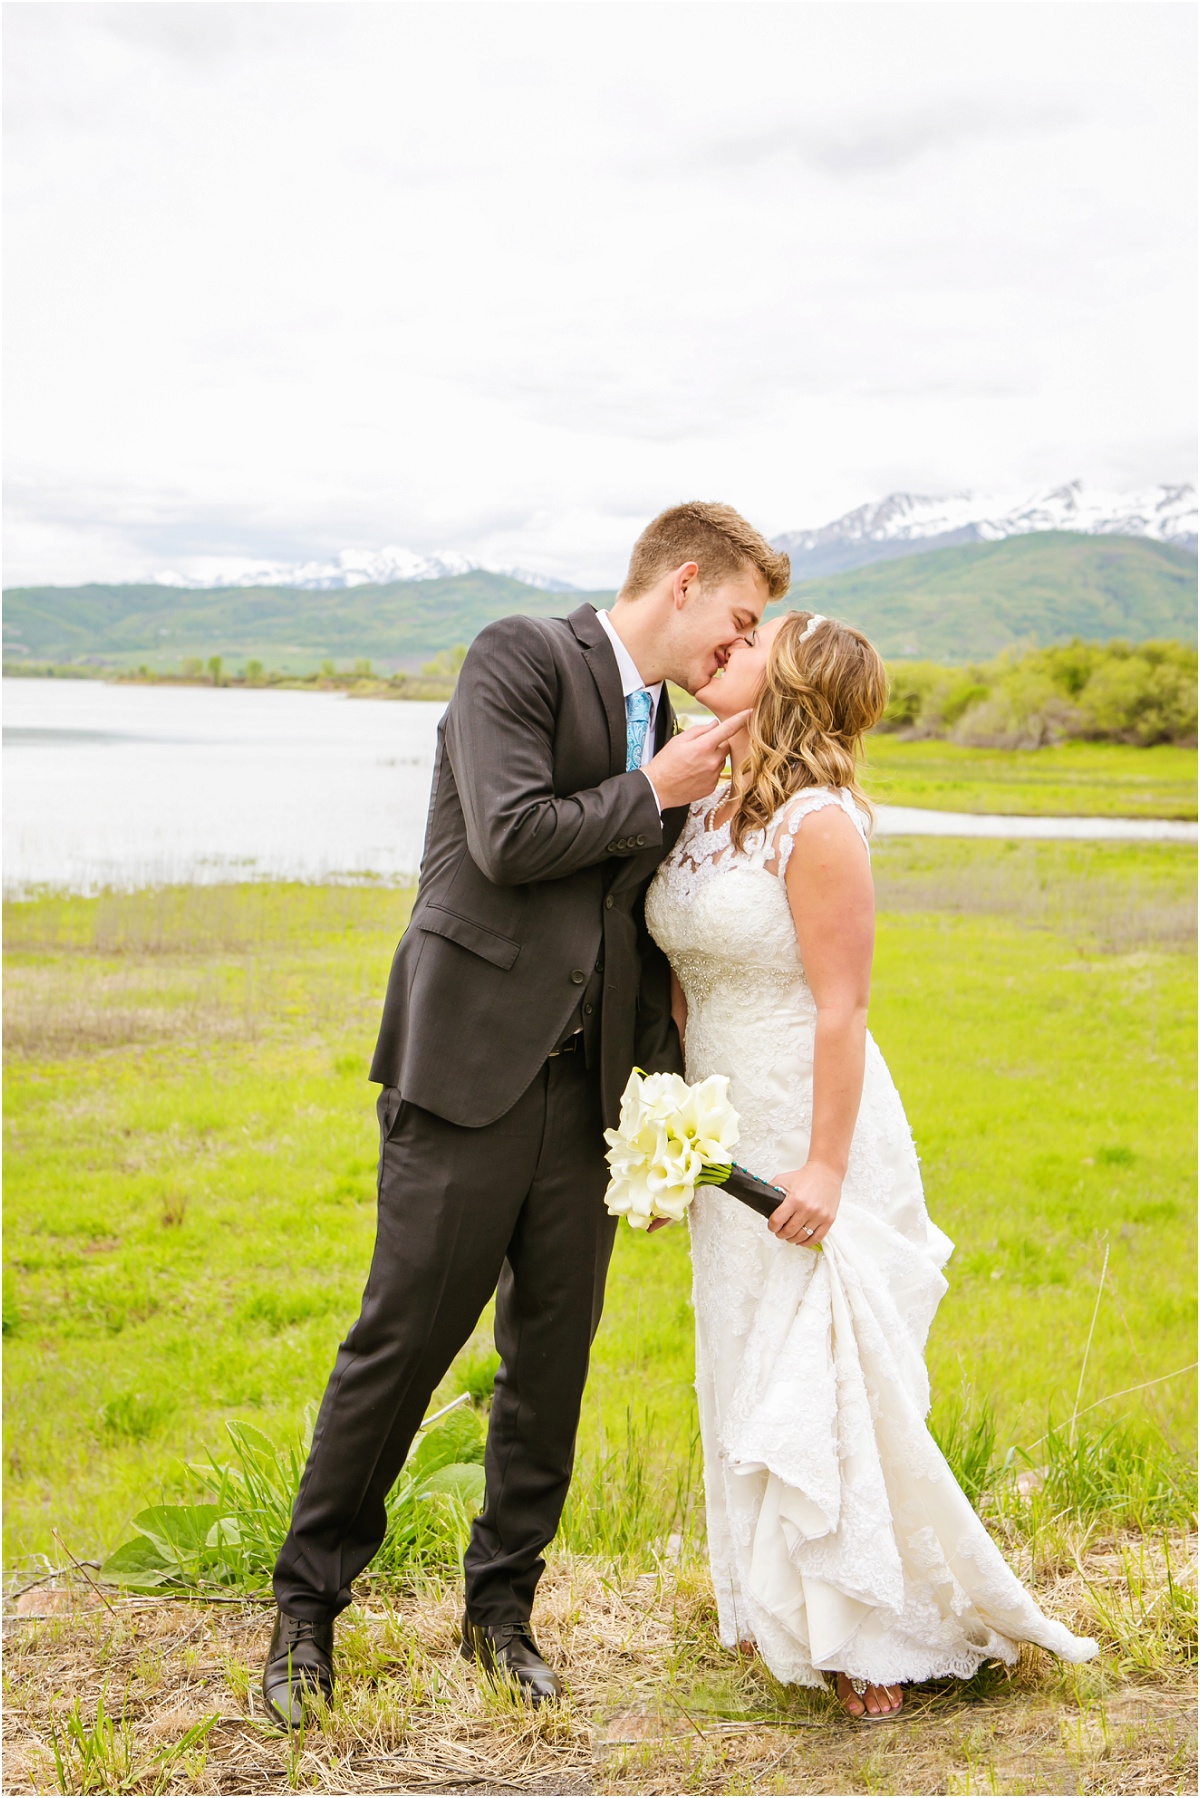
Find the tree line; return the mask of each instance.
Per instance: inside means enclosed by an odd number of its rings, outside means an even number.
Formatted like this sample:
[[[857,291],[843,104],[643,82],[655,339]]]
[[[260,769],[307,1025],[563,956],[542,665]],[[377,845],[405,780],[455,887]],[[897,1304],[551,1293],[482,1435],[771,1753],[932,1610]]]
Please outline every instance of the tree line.
[[[1093,740],[1148,746],[1161,743],[1193,746],[1197,740],[1197,648],[1175,641],[1089,643],[1078,639],[1048,648],[1007,651],[989,661],[956,666],[920,660],[889,662],[890,701],[879,729],[910,739],[939,738],[976,747],[1036,748],[1067,740]],[[419,672],[376,673],[369,659],[359,659],[341,670],[328,658],[317,670],[302,674],[267,669],[259,659],[249,659],[235,672],[220,655],[184,657],[176,673],[161,673],[144,664],[119,673],[95,666],[22,663],[6,666],[4,673],[240,687],[347,691],[358,696],[439,701],[450,698],[468,649],[463,643],[437,653]],[[687,706],[688,695],[674,691],[676,702]]]

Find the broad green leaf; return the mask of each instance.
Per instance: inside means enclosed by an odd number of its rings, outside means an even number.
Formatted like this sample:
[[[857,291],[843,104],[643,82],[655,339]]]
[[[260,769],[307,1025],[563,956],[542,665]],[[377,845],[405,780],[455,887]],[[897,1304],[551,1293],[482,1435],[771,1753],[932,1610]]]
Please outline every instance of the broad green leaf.
[[[482,1462],[484,1451],[483,1425],[477,1413],[469,1406],[463,1405],[420,1437],[404,1471],[422,1480],[445,1465]]]
[[[219,1506],[209,1503],[190,1505],[162,1505],[149,1508],[137,1514],[133,1520],[134,1526],[152,1541],[166,1560],[176,1562],[195,1561],[206,1544],[209,1533],[220,1516]]]
[[[103,1564],[100,1570],[100,1578],[107,1582],[146,1589],[159,1585],[175,1576],[176,1568],[165,1561],[154,1544],[145,1535],[138,1535],[121,1545]]]
[[[218,1518],[209,1531],[205,1541],[205,1546],[211,1549],[240,1544],[242,1539],[240,1526],[236,1518],[227,1516]]]
[[[228,1432],[235,1441],[249,1447],[273,1461],[278,1457],[280,1451],[276,1443],[255,1426],[241,1421],[227,1425]]]
[[[477,1464],[454,1463],[439,1468],[423,1483],[422,1494],[445,1493],[457,1497],[468,1510],[482,1508],[485,1489],[485,1476],[483,1468]]]

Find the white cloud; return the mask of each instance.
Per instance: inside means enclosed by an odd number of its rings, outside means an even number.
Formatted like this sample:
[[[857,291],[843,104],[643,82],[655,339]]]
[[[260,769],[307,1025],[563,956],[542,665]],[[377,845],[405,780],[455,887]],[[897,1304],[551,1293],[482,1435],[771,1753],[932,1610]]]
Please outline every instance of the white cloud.
[[[729,498],[771,531],[812,524],[894,487],[1016,489],[1078,476],[1112,486],[1192,477],[1192,10],[1171,4],[661,4],[219,5],[200,3],[9,8],[8,581],[144,576],[207,552],[295,560],[399,542],[425,553],[450,548],[598,584],[618,576],[631,535],[657,506],[688,495]]]

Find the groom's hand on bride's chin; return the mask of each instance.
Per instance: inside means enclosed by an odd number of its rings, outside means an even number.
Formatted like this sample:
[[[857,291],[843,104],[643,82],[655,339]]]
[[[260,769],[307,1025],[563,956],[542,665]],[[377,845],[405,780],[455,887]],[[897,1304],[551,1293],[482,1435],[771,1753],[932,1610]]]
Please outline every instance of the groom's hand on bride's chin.
[[[744,726],[751,714],[746,710],[708,726],[692,726],[672,737],[643,770],[650,779],[662,809],[687,805],[712,793],[719,781],[726,761],[728,744]]]

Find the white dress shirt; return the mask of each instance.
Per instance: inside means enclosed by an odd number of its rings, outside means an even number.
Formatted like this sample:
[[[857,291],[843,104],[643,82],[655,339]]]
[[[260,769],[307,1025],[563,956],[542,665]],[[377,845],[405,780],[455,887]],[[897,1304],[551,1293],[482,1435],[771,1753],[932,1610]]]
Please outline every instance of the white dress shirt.
[[[646,690],[651,696],[651,712],[643,749],[642,762],[643,767],[649,763],[655,752],[654,742],[657,714],[663,687],[662,681],[650,685],[644,681],[631,656],[612,623],[610,614],[606,611],[598,611],[598,619],[613,647],[622,684],[623,697],[627,698],[634,692]]]
[[[651,696],[651,712],[642,752],[642,769],[645,770],[655,753],[655,734],[657,715],[663,687],[662,680],[650,685],[644,681],[629,652],[613,625],[609,611],[600,610],[596,615],[613,648],[622,684],[623,698],[644,689]],[[646,775],[661,816],[662,808],[653,781]]]

